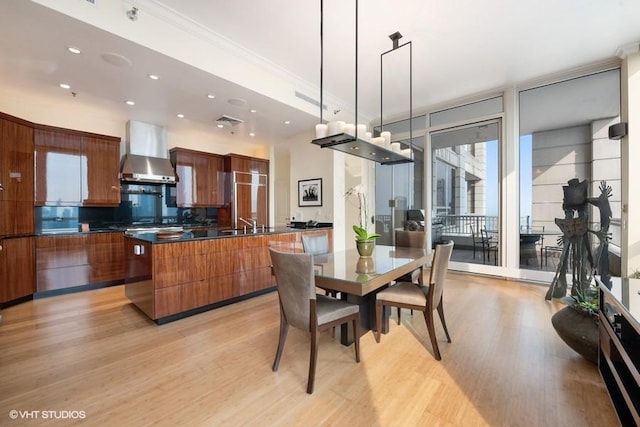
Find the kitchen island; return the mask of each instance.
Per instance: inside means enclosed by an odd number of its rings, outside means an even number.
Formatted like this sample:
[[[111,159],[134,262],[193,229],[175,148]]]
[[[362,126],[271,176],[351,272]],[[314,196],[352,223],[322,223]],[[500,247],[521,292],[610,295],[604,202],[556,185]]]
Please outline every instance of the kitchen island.
[[[270,245],[293,244],[302,249],[301,238],[303,234],[329,233],[330,240],[332,229],[293,230],[288,228],[276,229],[258,229],[254,232],[241,229],[213,230],[194,230],[175,234],[138,233],[125,237],[125,255],[128,280],[125,284],[125,295],[145,314],[156,323],[161,324],[274,290],[275,284],[271,271],[271,262],[268,249]]]

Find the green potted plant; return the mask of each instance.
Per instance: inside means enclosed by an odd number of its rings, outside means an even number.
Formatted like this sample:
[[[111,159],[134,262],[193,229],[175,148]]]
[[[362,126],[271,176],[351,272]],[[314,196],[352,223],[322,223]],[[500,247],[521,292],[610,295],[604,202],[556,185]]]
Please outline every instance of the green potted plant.
[[[375,244],[375,239],[381,236],[380,234],[373,232],[369,232],[367,225],[368,225],[367,202],[365,193],[361,184],[359,184],[347,190],[344,196],[348,199],[352,196],[356,196],[358,201],[359,217],[359,225],[353,225],[353,229],[355,234],[356,246],[360,255],[364,257],[372,255]]]

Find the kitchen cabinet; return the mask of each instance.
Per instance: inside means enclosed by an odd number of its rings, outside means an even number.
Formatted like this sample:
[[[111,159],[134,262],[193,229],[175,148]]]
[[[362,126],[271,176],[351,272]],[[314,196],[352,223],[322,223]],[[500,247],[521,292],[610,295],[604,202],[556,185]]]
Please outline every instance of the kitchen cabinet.
[[[235,171],[240,172],[264,174],[269,175],[269,160],[234,154],[227,154],[225,157],[225,170],[228,172],[233,172]]]
[[[35,272],[34,249],[34,237],[16,237],[14,238],[0,238],[0,304],[4,303],[32,295],[35,291]]]
[[[224,205],[224,188],[225,184],[224,171],[224,158],[220,155],[179,148],[170,149],[170,159],[175,168],[178,179],[175,190],[176,194],[175,203],[178,207],[215,207]]]
[[[119,161],[120,157],[120,139],[95,135],[85,135],[83,138],[83,147],[86,158],[86,167],[82,174],[83,183],[86,177],[86,192],[83,193],[83,206],[118,206],[120,201]]]
[[[246,225],[240,218],[256,221],[256,225],[268,225],[268,176],[263,174],[240,172],[237,171],[232,173],[233,179],[233,192],[232,209],[236,222],[235,226],[240,227]]]
[[[120,201],[119,166],[119,138],[45,126],[38,126],[35,132],[35,158],[36,167],[35,202],[37,206],[118,206]]]
[[[621,426],[640,426],[640,315],[637,304],[637,296],[640,292],[640,279],[631,279],[611,278],[610,288],[603,284],[597,279],[599,286],[599,353],[598,368],[617,414]]]
[[[0,236],[34,234],[34,215],[33,202],[34,194],[33,181],[34,177],[33,164],[34,133],[32,125],[28,122],[0,113]]]
[[[235,227],[240,227],[246,224],[239,219],[253,220],[259,225],[268,225],[268,196],[269,164],[268,160],[228,153],[225,157],[225,170],[230,174],[231,183],[227,191],[227,198],[229,202],[230,209],[228,222]],[[219,213],[219,222],[227,220],[226,216]]]
[[[126,274],[124,260],[124,237],[122,232],[105,232],[68,235],[46,236],[37,236],[35,250],[37,260],[36,269],[36,286],[37,292],[47,292],[80,286],[123,282]]]
[[[301,238],[302,234],[314,234],[319,231],[292,232],[288,231],[262,234],[181,241],[150,242],[141,238],[125,236],[126,260],[131,279],[125,285],[125,295],[151,319],[161,323],[235,301],[239,298],[260,294],[273,288],[275,284],[272,274],[269,247],[280,244],[302,248]],[[332,230],[322,230],[328,233],[331,240]]]

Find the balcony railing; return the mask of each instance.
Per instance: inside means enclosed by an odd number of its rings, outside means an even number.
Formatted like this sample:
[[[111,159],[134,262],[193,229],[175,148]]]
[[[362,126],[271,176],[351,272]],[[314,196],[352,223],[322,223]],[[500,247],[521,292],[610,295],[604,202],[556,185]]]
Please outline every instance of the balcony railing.
[[[452,215],[438,215],[433,220],[431,224],[438,225],[442,234],[453,235],[471,235],[471,227],[477,231],[485,228],[488,230],[498,230],[498,216],[491,216],[475,214],[454,214]]]

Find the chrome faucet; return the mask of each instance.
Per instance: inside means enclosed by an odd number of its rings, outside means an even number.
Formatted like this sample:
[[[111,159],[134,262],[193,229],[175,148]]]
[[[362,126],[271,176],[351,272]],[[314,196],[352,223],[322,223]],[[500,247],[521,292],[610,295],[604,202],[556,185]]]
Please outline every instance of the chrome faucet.
[[[238,218],[238,219],[246,224],[250,225],[252,228],[252,233],[257,233],[257,221],[253,219],[250,220],[252,221],[249,221],[243,218],[239,217]]]

